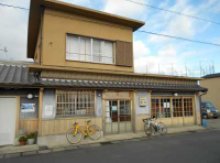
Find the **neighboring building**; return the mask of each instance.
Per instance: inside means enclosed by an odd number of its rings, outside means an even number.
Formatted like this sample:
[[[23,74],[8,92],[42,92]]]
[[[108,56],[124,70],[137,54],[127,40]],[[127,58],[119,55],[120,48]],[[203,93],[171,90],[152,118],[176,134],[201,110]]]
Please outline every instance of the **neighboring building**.
[[[208,101],[212,102],[215,106],[216,107],[220,110],[220,73],[215,73],[217,74],[212,74],[204,76],[202,80],[200,82],[201,86],[206,87],[204,88],[208,88],[208,92],[203,97],[202,95],[202,100],[204,101]]]
[[[115,134],[127,132],[134,132],[143,131],[143,124],[142,119],[148,117],[155,116],[165,123],[170,126],[179,126],[200,124],[200,113],[199,94],[207,90],[197,85],[198,78],[179,77],[158,75],[147,75],[134,73],[133,60],[133,32],[145,24],[143,22],[81,7],[51,0],[31,0],[28,37],[28,58],[33,58],[35,63],[24,66],[22,65],[0,65],[0,84],[1,88],[0,101],[0,123],[5,125],[4,127],[0,126],[0,144],[13,144],[14,136],[22,129],[28,132],[37,131],[39,135],[38,144],[66,143],[64,133],[69,129],[75,120],[81,123],[88,119],[102,128],[104,136],[108,134]]]

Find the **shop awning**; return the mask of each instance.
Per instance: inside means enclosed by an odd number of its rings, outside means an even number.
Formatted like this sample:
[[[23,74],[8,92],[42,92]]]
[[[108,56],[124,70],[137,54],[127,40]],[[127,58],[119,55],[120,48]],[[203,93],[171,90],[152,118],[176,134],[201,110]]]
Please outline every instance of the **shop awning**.
[[[0,64],[0,87],[7,87],[7,86],[11,87],[22,86],[23,88],[28,87],[55,87],[53,88],[60,87],[87,88],[108,89],[112,88],[113,89],[142,89],[166,91],[177,91],[192,92],[207,91],[207,89],[202,87],[197,84],[186,84],[183,82],[179,84],[174,84],[170,82],[149,82],[148,80],[144,80],[140,78],[133,80],[132,77],[129,78],[125,81],[121,76],[117,76],[111,75],[111,80],[103,75],[99,73],[98,79],[90,74],[86,75],[85,74],[81,77],[72,75],[71,79],[47,77],[41,77],[40,72],[30,72],[28,66],[24,65],[8,65]],[[87,76],[87,79],[84,77]]]

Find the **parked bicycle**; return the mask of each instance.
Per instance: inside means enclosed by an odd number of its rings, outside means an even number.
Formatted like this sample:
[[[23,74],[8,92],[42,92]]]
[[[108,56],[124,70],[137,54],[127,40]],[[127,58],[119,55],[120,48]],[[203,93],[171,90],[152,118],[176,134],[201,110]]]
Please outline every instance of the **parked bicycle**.
[[[156,118],[145,118],[147,119],[143,119],[144,125],[144,131],[147,136],[153,136],[157,134],[163,135],[167,133],[167,128],[165,124],[161,122],[158,122]]]
[[[89,120],[85,121],[86,125],[82,126],[80,126],[78,122],[76,122],[74,123],[72,128],[69,129],[66,133],[66,137],[69,143],[73,144],[78,143],[81,141],[82,136],[87,137],[88,137],[93,140],[96,140],[100,138],[101,136],[101,130],[97,125],[93,124],[91,126],[91,120]]]

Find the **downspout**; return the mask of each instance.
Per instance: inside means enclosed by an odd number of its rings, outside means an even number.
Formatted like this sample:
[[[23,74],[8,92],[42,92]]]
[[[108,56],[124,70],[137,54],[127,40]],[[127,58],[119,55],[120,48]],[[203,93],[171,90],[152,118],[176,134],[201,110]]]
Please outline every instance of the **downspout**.
[[[202,124],[202,112],[201,112],[201,102],[202,102],[202,99],[201,100],[202,96],[206,95],[207,94],[207,91],[204,92],[201,92],[201,94],[199,94],[199,103],[200,103],[200,116],[201,118],[200,118],[200,124]],[[200,93],[200,92],[199,92]]]

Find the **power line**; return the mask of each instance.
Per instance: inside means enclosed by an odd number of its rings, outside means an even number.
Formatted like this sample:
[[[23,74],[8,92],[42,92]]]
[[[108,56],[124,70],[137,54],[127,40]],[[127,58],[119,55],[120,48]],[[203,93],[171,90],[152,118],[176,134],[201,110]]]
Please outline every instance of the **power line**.
[[[131,0],[124,0],[126,1],[130,1],[128,2],[134,3],[140,5],[146,6],[150,8],[163,11],[175,14],[184,16],[199,20],[206,22],[209,22],[215,24],[220,25],[220,22],[218,22],[205,18],[200,17],[193,15],[187,14],[180,12],[172,10],[167,10],[169,9],[162,8],[155,6],[154,6],[150,4],[139,2]],[[20,9],[28,11],[30,10],[27,8],[22,7],[18,6],[11,5],[2,3],[0,3],[0,6],[9,7],[17,9]]]
[[[158,36],[170,38],[180,40],[191,42],[204,44],[216,46],[220,46],[220,44],[207,42],[204,41],[194,40],[187,38],[177,36],[164,34],[158,33],[148,31],[140,30],[136,31],[139,32],[148,34],[155,35],[157,35]],[[29,10],[29,9],[17,6],[11,5],[0,3],[0,6],[12,7],[13,8],[25,10]],[[136,1],[129,0],[125,0],[128,1],[134,2]]]
[[[220,47],[220,44],[207,42],[198,40],[194,40],[187,38],[177,36],[164,34],[158,33],[148,31],[140,30],[136,31],[139,32],[148,34],[155,35],[163,37],[171,38],[173,39],[186,41],[191,42],[205,44],[209,45],[218,46]]]
[[[162,8],[149,4],[135,1],[131,0],[126,0],[124,1],[129,1],[129,2],[144,6],[148,7],[149,8],[155,9],[156,10],[160,10],[162,11],[171,13],[176,14],[182,16],[180,15],[187,17],[202,21],[207,22],[209,22],[215,24],[220,25],[220,22],[217,22],[206,18],[200,17],[193,15],[188,14],[176,11],[167,9],[166,8]]]
[[[29,9],[22,7],[12,5],[1,3],[0,2],[0,6],[13,8],[18,9],[24,10],[28,11]]]

